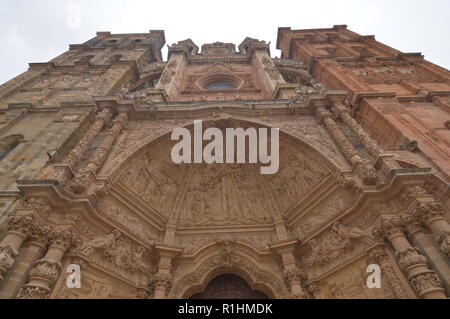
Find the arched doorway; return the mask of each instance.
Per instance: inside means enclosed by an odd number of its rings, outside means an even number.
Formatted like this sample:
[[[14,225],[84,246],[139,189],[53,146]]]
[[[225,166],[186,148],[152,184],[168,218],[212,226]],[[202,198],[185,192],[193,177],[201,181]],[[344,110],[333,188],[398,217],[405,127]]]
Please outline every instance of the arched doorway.
[[[190,299],[270,299],[267,295],[259,291],[252,290],[250,286],[245,280],[238,276],[231,274],[225,274],[214,278],[214,279],[209,282],[205,290],[201,293],[193,295]]]

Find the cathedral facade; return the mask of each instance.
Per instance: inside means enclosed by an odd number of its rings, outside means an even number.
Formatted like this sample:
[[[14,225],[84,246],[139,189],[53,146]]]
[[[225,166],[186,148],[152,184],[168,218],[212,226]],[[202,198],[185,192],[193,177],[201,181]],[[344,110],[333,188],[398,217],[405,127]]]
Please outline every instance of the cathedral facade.
[[[276,47],[282,51],[281,58],[273,58],[267,42],[247,37],[240,45],[218,42],[198,46],[189,39],[170,45],[166,61],[160,52],[165,43],[164,31],[156,30],[140,34],[115,34],[100,32],[86,43],[71,45],[69,50],[47,63],[31,63],[28,70],[0,87],[0,298],[155,298],[265,298],[326,299],[363,298],[425,299],[450,297],[450,71],[426,61],[420,53],[404,53],[376,41],[374,36],[362,36],[339,24],[331,28],[302,30],[279,28]],[[260,174],[260,165],[253,163],[174,163],[171,157],[173,129],[184,128],[193,132],[195,120],[202,120],[203,129],[252,128],[279,128],[279,168],[276,174]],[[379,285],[369,285],[374,275],[379,274]]]

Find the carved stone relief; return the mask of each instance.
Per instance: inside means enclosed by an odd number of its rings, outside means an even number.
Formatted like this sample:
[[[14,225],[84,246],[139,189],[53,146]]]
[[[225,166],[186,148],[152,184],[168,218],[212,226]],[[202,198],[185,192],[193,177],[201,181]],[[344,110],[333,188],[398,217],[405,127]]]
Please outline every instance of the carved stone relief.
[[[219,164],[217,165],[199,165],[197,168],[197,174],[194,175],[186,194],[183,205],[184,209],[179,217],[178,225],[184,227],[191,226],[204,226],[248,224],[266,224],[271,222],[272,218],[262,191],[256,180],[255,172],[256,168],[251,165],[230,164],[225,166]]]
[[[186,166],[173,164],[171,160],[159,159],[159,154],[156,156],[149,152],[137,158],[121,176],[120,179],[121,183],[129,189],[136,195],[136,197],[159,211],[162,215],[167,217],[172,206],[174,197],[175,197],[186,172]]]
[[[339,222],[336,222],[327,230],[318,236],[308,241],[312,250],[306,259],[306,264],[309,268],[308,273],[308,278],[313,279],[342,263],[363,253],[366,247],[373,243],[373,235],[353,226],[346,226]]]
[[[292,233],[296,235],[301,238],[307,235],[316,229],[321,225],[331,218],[339,213],[343,212],[352,202],[352,197],[349,192],[339,191],[323,201],[309,212],[305,217],[301,219],[299,223],[292,229]]]
[[[150,230],[149,226],[143,221],[136,217],[132,216],[132,213],[122,208],[116,203],[112,203],[110,204],[106,204],[101,210],[103,215],[109,219],[117,222],[130,231],[130,232],[138,237],[145,242],[152,243],[159,240],[159,235],[155,234],[155,232]]]

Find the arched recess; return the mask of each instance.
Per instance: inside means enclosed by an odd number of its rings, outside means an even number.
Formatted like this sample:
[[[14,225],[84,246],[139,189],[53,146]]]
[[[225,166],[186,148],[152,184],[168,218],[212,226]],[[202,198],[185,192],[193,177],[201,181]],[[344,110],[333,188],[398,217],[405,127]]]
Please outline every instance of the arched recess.
[[[112,169],[107,171],[107,175],[114,182],[126,168],[132,164],[134,160],[149,150],[158,143],[166,140],[170,140],[172,130],[177,127],[170,127],[162,133],[145,138],[141,141],[132,149],[115,159],[116,163]],[[329,157],[323,152],[301,137],[280,129],[280,145],[282,145],[284,141],[289,141],[297,145],[300,149],[304,149],[317,156],[317,161],[323,163],[333,175],[337,176],[340,170],[332,158]],[[212,127],[212,126],[220,128],[226,127],[235,128],[242,127],[267,128],[267,129],[276,128],[266,122],[252,119],[240,116],[234,116],[230,119],[220,119],[202,116],[199,116],[203,123],[203,127]],[[183,128],[192,129],[193,127],[193,119],[190,123],[178,126]]]
[[[231,274],[239,277],[246,281],[252,290],[262,292],[271,299],[277,299],[285,297],[288,292],[286,287],[280,275],[275,274],[279,271],[276,267],[275,263],[265,264],[264,258],[256,253],[255,249],[243,244],[238,241],[225,241],[206,245],[190,256],[185,257],[185,261],[179,261],[191,266],[188,268],[179,269],[180,275],[174,279],[173,285],[169,293],[169,298],[182,299],[189,298],[198,293],[202,293],[211,281],[221,275]],[[228,250],[223,248],[224,244],[232,248]]]
[[[141,142],[140,146],[121,159],[115,159],[119,164],[108,174],[113,186],[123,195],[129,194],[134,202],[142,202],[145,211],[152,212],[167,221],[171,221],[182,227],[193,227],[211,225],[221,226],[250,225],[264,225],[271,228],[274,218],[279,218],[279,214],[285,212],[297,202],[312,188],[327,178],[336,180],[340,170],[331,159],[311,145],[298,137],[282,131],[280,133],[280,167],[278,173],[271,175],[261,175],[259,171],[262,165],[256,164],[249,165],[245,164],[206,164],[202,165],[186,164],[175,165],[170,158],[171,147],[175,142],[170,141],[170,130],[157,137],[152,137]],[[272,128],[265,123],[248,119],[235,117],[224,119],[205,119],[202,127],[235,128]],[[208,176],[214,177],[229,174],[221,181],[213,180],[212,197],[208,197],[213,206],[204,205],[206,195],[202,191],[207,185]],[[232,170],[242,178],[236,184]],[[188,189],[188,183],[194,186],[199,185],[196,189]],[[193,123],[182,127],[192,129]],[[230,207],[227,203],[232,203],[234,209],[225,210]],[[191,218],[196,211],[199,219]],[[196,207],[194,202],[203,203]],[[242,186],[240,192],[236,185]],[[187,172],[194,169],[195,173]],[[182,194],[190,191],[188,195]],[[209,215],[202,214],[207,211]]]
[[[189,298],[192,299],[268,299],[267,295],[259,291],[252,290],[249,284],[245,280],[238,276],[231,274],[223,274],[225,275],[220,275],[211,280],[203,292],[194,295]]]

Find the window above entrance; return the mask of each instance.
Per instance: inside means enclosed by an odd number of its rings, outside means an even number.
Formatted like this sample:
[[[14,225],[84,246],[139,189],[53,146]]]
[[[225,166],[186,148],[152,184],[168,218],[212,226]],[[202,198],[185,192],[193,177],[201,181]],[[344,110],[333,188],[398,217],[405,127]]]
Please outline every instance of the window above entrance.
[[[236,88],[236,87],[233,83],[226,81],[216,81],[206,84],[204,87],[205,90],[235,90]]]

